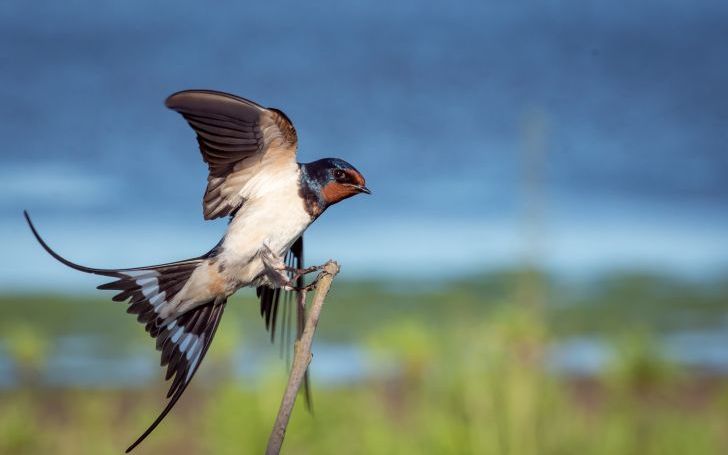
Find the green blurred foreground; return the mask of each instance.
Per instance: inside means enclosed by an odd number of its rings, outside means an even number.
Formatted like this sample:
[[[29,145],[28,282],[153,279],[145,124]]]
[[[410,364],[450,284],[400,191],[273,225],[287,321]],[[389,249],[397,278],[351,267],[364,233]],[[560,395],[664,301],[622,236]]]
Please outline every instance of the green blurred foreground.
[[[557,285],[536,274],[505,273],[415,292],[369,283],[337,283],[324,309],[318,339],[358,343],[385,372],[346,386],[314,385],[315,415],[309,416],[298,402],[284,445],[284,453],[319,454],[333,453],[616,454],[728,454],[728,380],[723,377],[682,369],[666,361],[654,339],[660,333],[678,328],[708,328],[723,323],[728,312],[728,287],[720,280],[707,285],[644,275],[615,276],[582,286]],[[23,387],[0,392],[0,454],[88,454],[121,453],[161,410],[162,381],[138,390],[50,390],[36,380],[56,336],[71,333],[101,333],[120,348],[144,346],[152,356],[152,344],[117,304],[93,300],[32,297],[8,297],[0,300],[2,337],[7,350],[22,367]],[[247,297],[234,301],[201,372],[174,411],[135,453],[235,454],[263,452],[286,380],[284,368],[273,363],[268,374],[252,383],[233,380],[231,356],[240,342],[258,344],[265,338],[253,301]],[[598,377],[568,378],[546,371],[543,360],[548,342],[573,334],[599,335],[611,338],[618,354]],[[278,349],[269,349],[272,362]]]

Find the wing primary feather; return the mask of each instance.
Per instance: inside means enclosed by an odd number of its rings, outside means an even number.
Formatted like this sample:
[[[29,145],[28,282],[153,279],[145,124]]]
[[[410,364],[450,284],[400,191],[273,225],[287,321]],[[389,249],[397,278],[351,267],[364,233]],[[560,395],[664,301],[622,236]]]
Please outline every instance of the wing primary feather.
[[[280,323],[279,337],[281,341],[279,344],[279,357],[284,359],[284,352],[285,346],[288,346],[289,340],[286,323],[288,315],[289,309],[290,297],[290,293],[286,292],[284,296],[284,301],[283,305],[281,318]]]
[[[290,347],[292,343],[291,339],[292,330],[291,332],[292,320],[293,308],[289,307],[287,314],[287,318],[285,322],[286,326],[285,332],[286,336],[285,344],[286,348],[285,353],[285,361],[288,366],[291,362],[291,351]]]
[[[305,321],[305,302],[303,293],[298,293],[297,295],[298,319],[298,327],[297,340],[300,340],[303,333]],[[309,369],[307,368],[304,374],[304,396],[307,410],[311,413],[313,413],[313,406],[310,382]]]
[[[270,332],[271,342],[275,341],[276,328],[277,324],[277,316],[279,304],[280,288],[276,288],[274,291],[273,302],[274,302],[273,306],[271,310],[271,314],[270,319],[271,317]]]
[[[301,338],[304,330],[306,313],[305,306],[305,295],[301,292],[296,292],[297,319],[297,341]],[[291,250],[295,258],[296,264],[296,268],[303,269],[304,265],[304,250],[303,235],[293,243]],[[309,370],[307,369],[304,375],[304,395],[306,406],[309,412],[313,413],[313,404],[310,383]],[[305,284],[304,276],[298,276],[296,287],[302,289]]]
[[[266,327],[271,333],[271,342],[275,341],[276,332],[281,343],[280,353],[282,357],[285,349],[285,361],[288,366],[291,362],[291,354],[294,305],[296,314],[296,340],[300,339],[303,333],[306,314],[303,293],[299,292],[287,292],[283,293],[280,288],[273,289],[266,286],[259,286],[256,293],[260,299],[260,311]],[[286,265],[291,268],[304,269],[303,246],[303,237],[301,236],[290,247],[285,258]],[[312,401],[308,370],[305,374],[303,392],[307,409],[312,412]],[[301,290],[305,284],[304,276],[298,276],[296,280],[296,287]],[[279,310],[279,305],[283,305],[281,318],[278,316]],[[284,294],[282,301],[280,294]],[[294,276],[289,272],[289,277]]]
[[[242,133],[250,133],[255,131],[255,123],[249,122],[229,123],[229,127],[221,126],[222,122],[218,119],[211,118],[200,115],[193,116],[183,114],[184,118],[193,126],[217,134],[232,135]]]

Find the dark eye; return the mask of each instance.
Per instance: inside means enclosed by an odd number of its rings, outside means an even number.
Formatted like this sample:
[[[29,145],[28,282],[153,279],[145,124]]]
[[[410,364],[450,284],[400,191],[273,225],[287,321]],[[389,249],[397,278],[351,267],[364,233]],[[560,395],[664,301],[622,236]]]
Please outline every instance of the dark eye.
[[[338,181],[342,181],[346,179],[346,175],[345,172],[339,169],[335,169],[333,174],[335,179]]]

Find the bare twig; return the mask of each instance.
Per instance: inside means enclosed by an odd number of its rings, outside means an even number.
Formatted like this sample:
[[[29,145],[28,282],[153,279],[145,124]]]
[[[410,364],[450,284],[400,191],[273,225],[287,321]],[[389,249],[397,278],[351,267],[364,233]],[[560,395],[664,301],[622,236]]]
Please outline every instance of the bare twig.
[[[266,455],[279,455],[286,430],[295,401],[308,367],[312,359],[311,348],[315,331],[317,326],[321,310],[333,280],[340,270],[339,265],[334,261],[329,261],[325,265],[323,270],[317,278],[316,290],[306,321],[304,330],[301,337],[294,345],[294,357],[288,382],[267,446]]]

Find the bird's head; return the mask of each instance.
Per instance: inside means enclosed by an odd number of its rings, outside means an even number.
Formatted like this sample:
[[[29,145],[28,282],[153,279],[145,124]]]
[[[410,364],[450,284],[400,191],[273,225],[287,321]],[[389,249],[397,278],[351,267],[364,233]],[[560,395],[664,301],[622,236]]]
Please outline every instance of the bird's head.
[[[326,158],[314,162],[303,164],[303,168],[308,185],[318,193],[318,199],[327,207],[345,199],[361,193],[371,194],[370,190],[366,187],[366,181],[360,172],[350,164],[343,160],[335,158]]]

